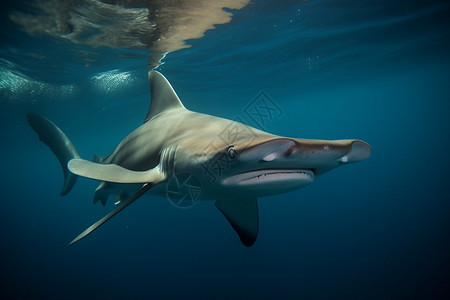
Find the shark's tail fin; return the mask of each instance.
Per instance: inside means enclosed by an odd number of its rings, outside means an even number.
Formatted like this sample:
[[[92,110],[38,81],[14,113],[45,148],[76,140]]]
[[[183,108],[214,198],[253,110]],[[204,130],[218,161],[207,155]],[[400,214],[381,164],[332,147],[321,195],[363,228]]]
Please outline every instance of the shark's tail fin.
[[[64,175],[64,185],[60,195],[65,195],[71,190],[75,183],[78,176],[69,171],[67,165],[68,161],[74,158],[80,158],[72,143],[68,138],[54,123],[47,119],[36,114],[27,114],[27,120],[30,126],[35,130],[39,137],[40,141],[44,142],[52,151],[58,159],[62,167]]]

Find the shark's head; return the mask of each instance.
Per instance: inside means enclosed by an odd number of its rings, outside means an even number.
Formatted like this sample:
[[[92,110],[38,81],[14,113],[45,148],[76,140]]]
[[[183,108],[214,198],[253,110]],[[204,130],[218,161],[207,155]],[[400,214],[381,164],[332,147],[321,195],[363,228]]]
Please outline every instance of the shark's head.
[[[281,137],[269,135],[236,140],[232,143],[223,143],[215,149],[215,153],[200,152],[193,155],[182,148],[177,153],[175,160],[178,171],[195,174],[201,182],[202,186],[216,190],[220,189],[226,198],[230,194],[237,194],[244,196],[258,197],[284,193],[304,187],[312,183],[316,177],[332,169],[342,165],[367,159],[371,154],[371,148],[367,143],[357,140],[339,140],[335,141],[317,140],[307,140]],[[190,157],[187,161],[186,154]]]
[[[236,164],[222,181],[223,186],[240,189],[262,196],[281,193],[305,187],[313,182],[315,177],[341,165],[366,159],[371,155],[371,147],[364,142],[355,140],[327,141],[305,140],[277,137],[267,140],[260,141],[256,140],[246,147],[232,146],[227,149],[229,156],[234,158]]]

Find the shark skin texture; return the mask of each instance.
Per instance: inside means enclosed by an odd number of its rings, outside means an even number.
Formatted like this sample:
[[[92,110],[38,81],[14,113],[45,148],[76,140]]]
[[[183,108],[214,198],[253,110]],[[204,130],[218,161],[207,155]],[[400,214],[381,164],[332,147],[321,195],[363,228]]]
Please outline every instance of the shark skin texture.
[[[111,154],[105,157],[96,156],[92,162],[81,158],[68,138],[52,121],[35,114],[27,114],[28,123],[36,132],[42,142],[49,146],[60,162],[65,178],[62,195],[67,194],[71,190],[79,176],[101,181],[95,192],[94,203],[100,201],[104,206],[110,195],[116,195],[115,203],[120,204],[117,208],[85,230],[69,244],[75,243],[92,232],[134,201],[146,193],[163,197],[174,197],[173,187],[181,188],[184,183],[194,180],[194,184],[186,184],[187,191],[198,200],[213,200],[238,235],[243,245],[250,247],[257,239],[259,222],[257,198],[294,191],[311,184],[315,178],[337,167],[369,158],[372,152],[371,147],[365,141],[351,139],[337,140],[315,140],[284,137],[271,134],[238,122],[191,111],[185,108],[167,79],[157,71],[153,70],[148,74],[151,93],[151,101],[150,108],[143,124],[128,135]],[[231,128],[235,132],[240,132],[231,139],[223,138]]]

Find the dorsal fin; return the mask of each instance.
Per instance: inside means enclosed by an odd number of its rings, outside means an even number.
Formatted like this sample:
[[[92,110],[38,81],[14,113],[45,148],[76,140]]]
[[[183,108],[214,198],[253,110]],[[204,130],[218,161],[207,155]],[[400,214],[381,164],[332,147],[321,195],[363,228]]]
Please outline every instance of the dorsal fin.
[[[150,108],[146,117],[144,123],[151,119],[153,117],[167,110],[178,108],[185,109],[184,105],[181,102],[176,93],[166,78],[160,73],[154,70],[153,70],[148,73],[149,82],[151,93],[151,101]]]

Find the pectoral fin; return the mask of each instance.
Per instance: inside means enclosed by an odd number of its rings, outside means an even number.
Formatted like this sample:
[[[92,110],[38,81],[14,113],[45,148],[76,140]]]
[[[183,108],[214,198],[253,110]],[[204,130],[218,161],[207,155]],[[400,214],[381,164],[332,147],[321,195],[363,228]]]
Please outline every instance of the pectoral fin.
[[[134,171],[127,169],[115,164],[100,164],[81,159],[73,159],[68,162],[68,169],[74,174],[89,178],[103,181],[119,183],[158,183],[166,179],[166,175],[161,170],[158,166],[152,169],[145,171]]]
[[[253,245],[256,240],[258,233],[258,206],[256,197],[249,199],[243,199],[221,200],[216,201],[216,207],[222,212],[239,236],[241,241],[245,246],[249,247]]]

